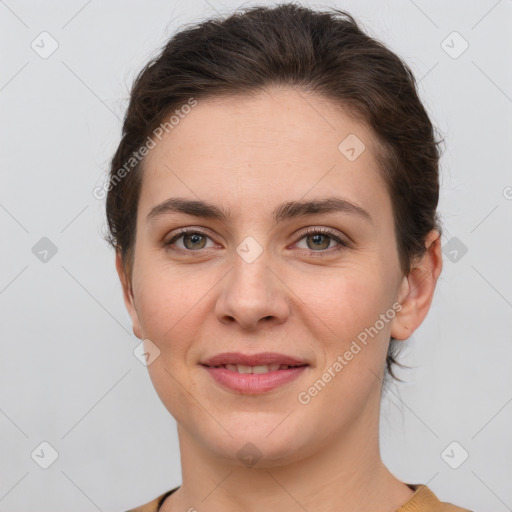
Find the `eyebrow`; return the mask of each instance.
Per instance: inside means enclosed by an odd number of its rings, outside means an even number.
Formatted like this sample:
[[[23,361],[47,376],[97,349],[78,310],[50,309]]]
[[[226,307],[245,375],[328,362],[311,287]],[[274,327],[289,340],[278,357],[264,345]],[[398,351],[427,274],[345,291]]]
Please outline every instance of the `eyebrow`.
[[[314,214],[331,213],[336,213],[340,212],[357,215],[372,224],[372,219],[368,211],[356,204],[346,199],[338,197],[328,197],[320,200],[302,201],[290,201],[283,203],[274,209],[272,216],[275,224],[283,221]],[[145,219],[147,223],[159,217],[171,214],[180,213],[202,218],[216,219],[224,222],[228,222],[231,216],[229,210],[201,200],[191,200],[183,198],[170,198],[153,207]]]

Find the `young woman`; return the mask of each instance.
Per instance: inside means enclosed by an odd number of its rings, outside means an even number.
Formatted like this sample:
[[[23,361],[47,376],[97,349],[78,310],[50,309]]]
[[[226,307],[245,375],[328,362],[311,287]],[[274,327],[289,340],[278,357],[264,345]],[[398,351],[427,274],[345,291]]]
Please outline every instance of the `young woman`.
[[[113,159],[106,206],[110,241],[116,250],[116,264],[135,335],[143,341],[151,380],[161,400],[178,424],[183,484],[133,511],[269,511],[463,511],[459,507],[441,502],[426,486],[399,481],[382,463],[379,447],[379,411],[384,379],[392,375],[399,345],[415,331],[427,315],[442,266],[439,225],[437,221],[439,141],[418,96],[412,72],[393,52],[364,33],[350,15],[337,9],[323,13],[289,3],[270,7],[251,8],[224,19],[213,19],[178,32],[136,78],[124,124],[122,139]]]

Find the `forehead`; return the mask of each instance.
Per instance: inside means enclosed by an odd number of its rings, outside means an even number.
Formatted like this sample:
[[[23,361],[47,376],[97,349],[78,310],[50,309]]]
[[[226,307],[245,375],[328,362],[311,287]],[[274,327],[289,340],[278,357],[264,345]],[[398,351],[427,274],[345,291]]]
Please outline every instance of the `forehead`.
[[[217,203],[224,198],[233,204],[235,211],[237,202],[247,205],[276,202],[286,196],[297,198],[306,194],[323,195],[334,190],[369,204],[383,199],[385,188],[374,155],[378,143],[369,129],[346,114],[342,108],[317,95],[289,88],[282,88],[247,96],[220,97],[201,100],[168,131],[145,158],[140,206],[147,211],[155,204],[172,195],[195,197]]]

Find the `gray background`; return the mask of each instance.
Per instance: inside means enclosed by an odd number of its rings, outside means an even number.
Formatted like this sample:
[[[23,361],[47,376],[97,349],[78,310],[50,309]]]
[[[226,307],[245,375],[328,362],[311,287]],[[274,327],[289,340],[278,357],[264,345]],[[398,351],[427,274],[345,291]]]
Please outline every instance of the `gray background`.
[[[133,335],[114,265],[114,253],[101,238],[105,230],[104,203],[93,198],[92,189],[104,182],[108,163],[119,140],[121,122],[133,77],[162,44],[182,24],[229,12],[241,4],[232,1],[196,0],[182,4],[160,1],[0,1],[0,41],[4,49],[0,66],[1,152],[0,222],[2,233],[0,268],[1,357],[0,362],[0,511],[120,511],[148,501],[181,482],[175,422],[156,396],[145,367],[132,353],[140,341]],[[422,99],[447,142],[442,162],[442,196],[440,208],[444,224],[445,265],[429,316],[411,339],[402,360],[415,369],[399,373],[407,382],[390,388],[383,403],[381,429],[383,459],[397,477],[409,483],[426,483],[442,499],[481,512],[512,510],[512,337],[512,173],[511,169],[512,67],[512,1],[475,1],[375,0],[303,4],[345,8],[359,19],[372,35],[381,39],[408,62],[419,80]],[[46,470],[39,465],[51,462],[51,449],[40,443],[48,442],[59,455]],[[470,455],[456,470],[449,466],[460,461],[465,451]],[[53,39],[59,44],[57,50],[46,58]],[[43,253],[48,244],[47,237],[58,251]]]

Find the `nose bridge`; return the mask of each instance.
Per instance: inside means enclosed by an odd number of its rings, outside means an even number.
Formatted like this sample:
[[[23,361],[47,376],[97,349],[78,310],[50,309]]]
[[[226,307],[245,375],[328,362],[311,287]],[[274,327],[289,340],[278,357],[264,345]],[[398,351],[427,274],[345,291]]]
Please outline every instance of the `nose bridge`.
[[[255,238],[248,236],[236,248],[236,252],[233,256],[233,267],[217,305],[217,316],[221,322],[235,321],[245,328],[255,328],[262,319],[268,321],[273,320],[278,323],[283,322],[287,315],[288,306],[285,295],[285,288],[280,283],[271,267],[275,266],[272,261],[271,252],[258,243]]]

